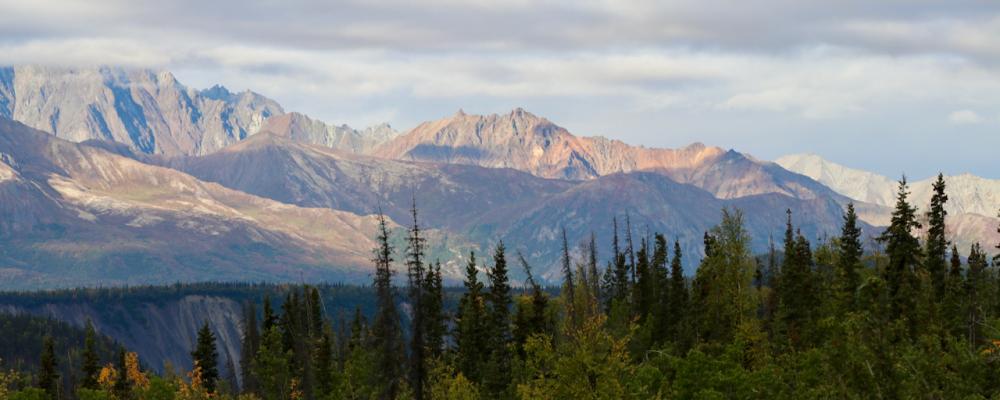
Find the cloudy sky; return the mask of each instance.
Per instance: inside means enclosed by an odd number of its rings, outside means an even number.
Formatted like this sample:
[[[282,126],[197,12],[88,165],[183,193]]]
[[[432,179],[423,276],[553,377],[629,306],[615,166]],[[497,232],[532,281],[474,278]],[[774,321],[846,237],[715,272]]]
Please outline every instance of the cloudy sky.
[[[1000,178],[1000,3],[993,1],[856,0],[668,1],[580,0],[550,1],[414,0],[298,1],[173,0],[160,2],[0,0],[0,64],[112,65],[166,68],[189,86],[207,87],[219,82],[233,90],[252,89],[279,100],[288,110],[300,111],[328,122],[362,126],[384,121],[399,129],[452,114],[460,108],[470,113],[502,113],[520,105],[581,135],[602,135],[648,146],[675,147],[697,141],[735,149],[769,160],[788,153],[812,152],[837,162],[894,176],[925,177],[939,170]]]

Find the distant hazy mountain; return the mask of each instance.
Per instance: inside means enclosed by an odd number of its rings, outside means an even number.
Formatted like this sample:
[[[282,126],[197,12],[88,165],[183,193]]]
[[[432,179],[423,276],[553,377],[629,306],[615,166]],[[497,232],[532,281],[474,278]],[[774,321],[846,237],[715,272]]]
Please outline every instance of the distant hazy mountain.
[[[163,283],[198,280],[295,280],[305,277],[324,279],[366,280],[375,223],[375,218],[332,209],[296,207],[201,181],[180,171],[141,163],[96,147],[71,143],[0,117],[0,272],[0,288],[18,288],[136,283]]]
[[[202,91],[189,88],[178,82],[170,72],[107,67],[93,68],[64,68],[32,66],[0,67],[0,116],[15,120],[73,142],[100,140],[122,143],[135,152],[171,156],[208,154],[245,139],[263,129],[298,140],[356,152],[366,152],[375,146],[395,136],[395,132],[385,124],[359,131],[346,126],[332,126],[296,113],[287,115],[277,102],[251,91],[233,93],[220,85]]]
[[[286,137],[296,142],[316,144],[335,149],[361,154],[369,154],[375,147],[393,139],[399,134],[385,123],[367,128],[360,131],[345,125],[330,125],[296,112],[292,112],[287,114],[275,116],[267,119],[259,131]]]
[[[896,180],[891,179],[871,172],[848,168],[825,160],[815,154],[798,154],[783,156],[774,162],[789,170],[805,175],[817,181],[852,199],[869,203],[886,206],[893,204],[895,199]]]
[[[888,223],[889,213],[896,200],[898,181],[872,172],[849,168],[826,160],[816,155],[808,154],[782,156],[776,162],[789,170],[808,176],[855,200],[869,203],[881,207],[870,208],[867,216],[862,213],[862,218],[873,224],[884,225]],[[945,176],[946,192],[949,198],[945,208],[949,214],[949,229],[957,242],[966,245],[974,241],[999,242],[1000,236],[995,232],[1000,220],[997,215],[1000,210],[1000,180],[992,180],[968,174]],[[933,191],[932,185],[936,177],[908,182],[911,194],[910,201],[917,206],[921,215],[928,210]]]

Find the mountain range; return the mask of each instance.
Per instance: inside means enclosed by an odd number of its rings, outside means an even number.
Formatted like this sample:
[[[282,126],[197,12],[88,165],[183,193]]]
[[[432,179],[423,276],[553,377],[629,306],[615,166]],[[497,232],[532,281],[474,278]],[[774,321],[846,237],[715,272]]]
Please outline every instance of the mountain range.
[[[900,182],[875,173],[847,167],[824,159],[814,154],[797,154],[780,157],[775,162],[789,170],[809,177],[856,201],[866,204],[866,208],[860,217],[873,225],[888,225],[891,209],[895,204]],[[996,230],[1000,223],[1000,180],[987,179],[969,174],[943,176],[948,200],[945,204],[945,209],[948,213],[948,229],[953,241],[965,251],[973,242],[1000,243],[1000,234]],[[908,181],[909,200],[918,207],[921,217],[927,211],[933,192],[933,185],[937,178],[932,177],[915,181]]]
[[[680,149],[645,148],[606,138],[576,136],[556,124],[520,108],[507,113],[487,115],[455,114],[399,133],[386,124],[358,130],[344,125],[330,125],[295,112],[286,113],[276,102],[249,91],[235,94],[220,86],[198,91],[181,85],[169,72],[102,67],[78,69],[23,66],[0,68],[0,272],[0,289],[209,280],[367,280],[376,212],[383,211],[394,229],[397,250],[415,200],[429,237],[431,259],[441,259],[450,278],[458,278],[469,251],[486,252],[499,241],[524,255],[546,281],[557,282],[562,228],[576,251],[594,233],[600,250],[610,249],[613,218],[639,241],[658,231],[681,243],[689,272],[701,256],[702,234],[719,221],[722,208],[741,209],[756,252],[766,250],[769,237],[781,237],[787,208],[806,237],[818,239],[838,233],[844,204],[854,200],[865,213],[865,232],[874,237],[887,209],[882,188],[857,189],[858,178],[829,164],[814,175],[807,163],[787,158],[776,164],[735,151],[696,143]],[[992,220],[975,212],[997,207],[996,197],[974,196],[955,201],[956,220],[966,221],[954,234],[981,240]]]

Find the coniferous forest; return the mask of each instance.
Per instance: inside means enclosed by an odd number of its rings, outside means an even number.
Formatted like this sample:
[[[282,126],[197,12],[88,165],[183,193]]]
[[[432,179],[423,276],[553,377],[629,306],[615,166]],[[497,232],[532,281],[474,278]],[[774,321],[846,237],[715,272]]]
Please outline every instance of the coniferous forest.
[[[981,243],[962,250],[949,243],[946,184],[940,175],[928,210],[919,210],[909,200],[905,178],[900,184],[890,225],[879,232],[863,232],[853,205],[845,207],[841,231],[825,239],[806,238],[797,228],[797,222],[809,218],[788,213],[782,238],[749,238],[741,209],[722,209],[719,224],[704,234],[704,254],[693,276],[683,274],[681,245],[670,235],[633,229],[626,214],[607,223],[614,235],[611,243],[596,243],[594,237],[570,238],[562,231],[561,289],[552,291],[533,275],[530,257],[499,242],[486,254],[469,253],[457,304],[449,300],[439,261],[427,258],[424,232],[414,205],[405,245],[394,247],[388,225],[383,217],[372,254],[374,312],[362,312],[360,306],[339,320],[328,318],[316,287],[306,285],[288,292],[278,307],[268,295],[246,302],[240,366],[222,365],[216,338],[206,323],[190,351],[194,370],[153,373],[127,348],[108,355],[107,340],[88,330],[82,344],[71,335],[37,337],[38,362],[17,370],[4,361],[0,379],[0,398],[19,399],[603,399],[772,399],[776,398],[945,399],[1000,398],[1000,254],[1000,243]],[[771,241],[770,252],[752,254],[750,241]],[[66,365],[80,366],[74,381],[64,379]],[[524,271],[524,283],[510,281],[511,270]]]

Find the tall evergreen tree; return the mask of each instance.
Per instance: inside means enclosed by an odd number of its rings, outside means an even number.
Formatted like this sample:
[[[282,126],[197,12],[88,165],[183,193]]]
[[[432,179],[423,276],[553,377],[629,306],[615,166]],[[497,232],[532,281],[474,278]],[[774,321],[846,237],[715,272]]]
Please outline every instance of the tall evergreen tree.
[[[82,357],[82,374],[81,387],[87,389],[95,390],[99,388],[98,383],[98,378],[100,370],[100,359],[96,347],[96,333],[92,323],[89,319],[86,325],[84,347]]]
[[[966,325],[967,317],[964,308],[966,293],[966,285],[964,277],[962,273],[962,261],[957,246],[953,244],[951,249],[950,266],[946,280],[946,284],[944,298],[942,304],[942,316],[945,323],[946,332],[957,338],[966,337],[967,332]]]
[[[688,291],[682,264],[682,253],[679,240],[675,239],[673,247],[673,255],[670,265],[670,279],[669,300],[667,308],[668,314],[668,323],[670,331],[675,341],[680,341],[680,336],[682,332],[681,325],[688,312]]]
[[[636,255],[636,263],[635,267],[636,275],[636,283],[634,287],[633,304],[634,308],[633,313],[639,319],[640,324],[646,322],[652,311],[655,298],[653,292],[655,288],[654,276],[649,264],[648,247],[647,240],[643,237],[640,241],[639,249]]]
[[[415,198],[411,210],[412,222],[407,241],[407,271],[409,296],[413,311],[413,316],[411,326],[410,351],[410,382],[416,399],[421,400],[424,396],[424,388],[427,376],[426,368],[427,364],[426,355],[425,331],[427,327],[425,303],[425,281],[424,248],[426,239],[421,236],[421,230],[418,222]]]
[[[263,309],[262,330],[265,332],[269,331],[271,328],[277,326],[278,322],[278,318],[273,309],[270,298],[266,293],[263,300]]]
[[[263,332],[261,345],[255,358],[259,382],[259,390],[263,399],[285,399],[289,398],[291,374],[288,363],[289,354],[285,352],[282,342],[282,335],[276,325]]]
[[[588,248],[588,255],[587,274],[588,278],[587,282],[590,287],[590,291],[592,295],[599,303],[603,301],[603,295],[601,285],[601,274],[598,269],[598,252],[596,244],[596,238],[595,233],[591,232]]]
[[[314,351],[316,371],[315,375],[317,380],[316,395],[317,398],[326,398],[332,394],[336,386],[337,380],[336,376],[337,368],[334,356],[334,349],[333,336],[329,329],[323,329]]]
[[[862,267],[861,262],[863,251],[861,240],[862,231],[857,222],[857,216],[853,202],[849,203],[846,212],[839,242],[837,262],[837,287],[843,308],[847,310],[853,310],[855,306],[855,296],[860,283],[859,271]]]
[[[309,334],[310,338],[317,339],[323,336],[324,325],[324,316],[322,300],[318,288],[314,287],[308,288],[309,294],[307,301],[308,307]]]
[[[888,262],[882,274],[887,286],[889,299],[889,313],[891,319],[906,318],[914,313],[917,294],[918,280],[916,276],[921,250],[919,240],[913,235],[913,231],[922,227],[916,218],[916,208],[908,203],[909,190],[904,176],[899,183],[896,204],[892,213],[890,225],[878,238],[880,242],[885,243]]]
[[[378,396],[383,399],[390,399],[395,398],[402,382],[401,357],[404,353],[402,336],[398,311],[396,307],[394,289],[392,282],[393,272],[391,268],[393,248],[389,241],[390,234],[384,215],[380,212],[378,217],[379,225],[376,240],[377,244],[374,250],[375,256],[373,260],[376,270],[373,285],[376,291],[377,303],[377,310],[371,330],[373,345],[376,356],[376,369],[378,376],[377,381],[381,386]]]
[[[634,244],[632,236],[632,232],[630,219],[630,215],[626,212],[626,251],[628,259],[627,272],[631,274],[628,283],[628,289],[635,285],[636,281],[636,273],[635,269],[636,265],[636,257]],[[632,294],[631,290],[626,290],[626,294]]]
[[[282,334],[282,341],[285,351],[294,351],[298,337],[301,333],[299,330],[300,322],[298,318],[300,314],[300,307],[298,291],[294,289],[286,293],[285,299],[281,306],[282,311],[279,318],[279,324]],[[293,368],[300,367],[293,356]]]
[[[210,392],[214,392],[216,388],[216,383],[219,377],[218,368],[218,354],[215,336],[211,330],[207,320],[198,331],[196,343],[195,347],[191,353],[192,359],[194,364],[201,368],[202,378],[205,388]]]
[[[610,300],[607,308],[610,310],[611,301],[617,301],[623,303],[627,302],[630,291],[630,284],[628,274],[629,270],[628,268],[626,254],[620,249],[618,232],[617,219],[613,217],[613,228],[614,230],[612,251],[614,276],[613,274],[612,285],[613,295],[610,296]]]
[[[945,183],[943,174],[939,173],[937,180],[932,184],[933,192],[930,202],[930,207],[927,213],[928,227],[925,249],[926,257],[924,263],[926,269],[929,273],[935,298],[940,299],[944,296],[946,267],[947,261],[948,240],[945,236],[946,232],[945,221],[946,215],[945,204],[948,200],[945,190]]]
[[[485,301],[483,291],[483,284],[479,281],[475,253],[471,252],[465,271],[466,275],[464,283],[465,291],[459,302],[459,313],[456,325],[455,339],[457,346],[457,366],[459,371],[468,378],[476,382],[480,381],[482,365],[484,361],[483,356],[487,349],[487,344],[485,320]]]
[[[441,264],[439,260],[436,264],[432,264],[425,275],[424,291],[425,297],[423,301],[424,313],[424,319],[426,326],[425,331],[427,354],[428,358],[437,358],[441,356],[444,348],[447,325],[446,317],[444,309],[443,286],[441,271]]]
[[[509,397],[510,384],[512,379],[510,346],[512,340],[510,306],[512,302],[504,245],[502,241],[497,244],[494,254],[494,266],[486,273],[490,283],[490,287],[488,295],[489,305],[487,312],[488,331],[490,339],[488,343],[489,357],[483,381],[485,389],[493,398],[504,398]]]
[[[47,397],[51,399],[57,399],[59,396],[59,379],[58,364],[54,347],[54,339],[50,336],[46,336],[43,340],[43,350],[40,359],[40,367],[38,375],[38,387],[45,391]]]
[[[254,358],[259,349],[260,343],[260,336],[257,324],[256,309],[253,302],[247,301],[244,307],[244,316],[241,348],[243,357],[240,360],[240,367],[242,382],[242,391],[246,393],[257,393],[256,377],[253,370]]]
[[[968,258],[968,269],[966,283],[966,312],[967,318],[966,325],[968,334],[967,338],[969,344],[975,347],[983,343],[984,339],[983,328],[985,324],[985,317],[989,301],[986,297],[989,283],[987,270],[988,266],[986,256],[978,242],[971,246]]]
[[[962,273],[961,268],[961,258],[957,246],[953,244],[952,246],[950,262],[949,276],[956,278],[961,278]]]
[[[654,236],[653,254],[649,264],[652,271],[652,280],[653,284],[652,293],[654,298],[652,299],[653,307],[652,314],[655,318],[655,323],[653,334],[655,342],[659,342],[665,339],[669,338],[669,312],[670,282],[668,262],[668,246],[665,236],[657,232]]]
[[[561,257],[563,281],[563,288],[566,292],[568,301],[565,302],[566,311],[573,326],[577,326],[579,322],[576,311],[574,308],[576,296],[574,287],[575,283],[572,268],[572,261],[570,255],[566,230],[564,226],[562,229],[562,248]]]

